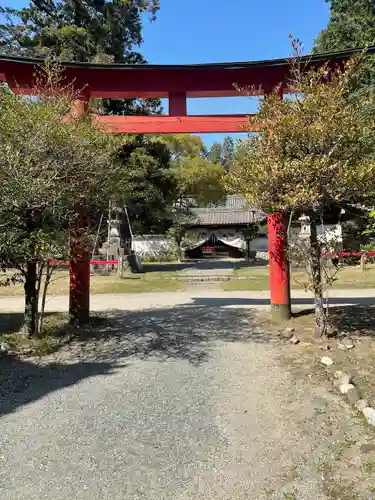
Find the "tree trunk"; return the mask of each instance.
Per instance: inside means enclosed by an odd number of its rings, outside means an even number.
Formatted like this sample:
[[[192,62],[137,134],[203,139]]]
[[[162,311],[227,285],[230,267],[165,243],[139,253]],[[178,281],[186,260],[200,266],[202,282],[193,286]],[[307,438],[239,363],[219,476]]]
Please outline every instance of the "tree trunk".
[[[53,268],[48,260],[46,263],[46,272],[44,284],[43,289],[41,304],[40,308],[39,317],[38,333],[41,333],[43,329],[44,323],[45,312],[45,308],[47,296],[48,287],[50,283],[53,269]],[[42,276],[40,277],[41,281],[42,281]]]
[[[37,316],[38,308],[37,287],[38,277],[37,260],[30,260],[26,262],[26,268],[24,288],[25,295],[24,328],[25,333],[29,338],[35,335],[37,331]],[[36,225],[36,215],[33,209],[25,209],[24,219],[25,229],[29,239],[29,259],[33,258],[34,251],[32,235]]]
[[[37,311],[38,307],[37,298],[37,262],[26,262],[26,274],[24,286],[25,296],[24,326],[25,334],[29,337],[34,336],[36,332],[37,322]]]
[[[323,293],[320,258],[321,250],[317,235],[317,227],[316,223],[312,218],[310,226],[311,230],[310,235],[310,248],[311,274],[314,298],[315,326],[316,333],[320,335],[325,335],[326,331],[326,315],[323,303]]]

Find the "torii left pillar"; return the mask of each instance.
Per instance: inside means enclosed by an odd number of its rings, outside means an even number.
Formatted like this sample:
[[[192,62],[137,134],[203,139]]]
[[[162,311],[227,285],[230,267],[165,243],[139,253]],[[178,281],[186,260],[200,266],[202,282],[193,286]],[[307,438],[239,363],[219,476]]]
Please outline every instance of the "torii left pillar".
[[[82,325],[89,323],[90,305],[90,249],[88,245],[87,233],[89,226],[86,203],[82,200],[76,203],[73,214],[70,221],[70,272],[69,295],[69,317],[71,323]],[[88,101],[80,100],[76,100],[72,110],[72,118],[85,113],[88,107]]]

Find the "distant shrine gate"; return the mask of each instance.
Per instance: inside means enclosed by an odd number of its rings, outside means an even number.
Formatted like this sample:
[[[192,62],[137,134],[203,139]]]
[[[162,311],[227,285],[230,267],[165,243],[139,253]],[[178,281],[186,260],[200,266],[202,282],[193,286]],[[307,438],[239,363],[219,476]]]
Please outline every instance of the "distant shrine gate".
[[[188,65],[129,65],[119,64],[105,65],[86,63],[64,63],[64,75],[68,81],[74,82],[75,89],[83,89],[75,106],[75,112],[84,113],[90,98],[167,98],[169,102],[169,116],[93,116],[94,122],[101,124],[108,133],[135,134],[214,133],[232,133],[241,132],[242,127],[248,124],[248,115],[207,115],[191,116],[187,115],[187,98],[206,97],[230,97],[239,95],[234,86],[261,89],[257,94],[267,95],[279,85],[281,95],[290,91],[287,86],[289,71],[288,59],[249,62]],[[286,254],[286,227],[284,213],[270,213],[268,217],[268,231],[271,307],[284,318],[290,317],[290,284],[289,267]],[[74,246],[71,248],[70,271],[70,295],[69,310],[72,317],[82,322],[87,321],[89,315],[90,295],[90,252]],[[35,70],[44,62],[42,60],[19,57],[0,56],[0,81],[6,82],[14,93],[35,94],[34,81]],[[324,64],[334,65],[341,63],[358,50],[352,49],[342,52],[300,57],[305,69]],[[255,125],[253,131],[258,131]]]

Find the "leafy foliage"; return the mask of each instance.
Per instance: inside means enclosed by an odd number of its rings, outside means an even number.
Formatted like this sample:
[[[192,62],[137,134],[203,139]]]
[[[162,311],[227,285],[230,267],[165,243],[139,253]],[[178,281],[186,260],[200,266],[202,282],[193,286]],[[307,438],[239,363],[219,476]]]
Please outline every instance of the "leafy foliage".
[[[219,163],[223,165],[226,170],[230,170],[231,166],[233,163],[235,156],[235,145],[232,137],[226,136],[222,144],[218,142],[214,142],[211,147],[206,157],[213,163]]]
[[[208,159],[213,163],[221,163],[222,147],[221,143],[217,142],[214,142],[211,147],[209,152],[208,153]]]
[[[235,154],[235,146],[232,137],[228,136],[224,138],[224,141],[222,147],[222,156],[221,160],[224,167],[228,170],[230,169],[233,163]]]
[[[86,62],[113,62],[144,63],[143,56],[132,48],[141,46],[142,40],[142,14],[149,12],[153,19],[159,8],[159,0],[130,0],[118,1],[76,0],[72,1],[52,0],[34,0],[28,6],[18,10],[11,7],[3,7],[0,12],[7,17],[7,22],[0,26],[0,49],[4,52],[29,56],[36,55],[44,57],[52,53],[62,59]]]
[[[124,166],[124,176],[126,180],[126,186],[122,193],[122,201],[127,207],[133,230],[135,234],[153,233],[162,234],[170,227],[171,221],[170,212],[177,195],[176,184],[171,171],[171,154],[166,144],[152,137],[138,136],[128,137],[126,144],[121,147],[120,158]]]
[[[119,1],[97,0],[32,0],[28,6],[18,10],[11,7],[0,7],[0,13],[6,21],[0,25],[0,51],[7,54],[40,57],[56,57],[61,60],[102,63],[112,63],[145,64],[145,59],[138,50],[143,41],[142,36],[143,17],[147,14],[154,20],[159,7],[159,0],[123,0]],[[147,115],[161,112],[160,99],[131,100],[117,99],[100,99],[95,104],[98,111],[106,114],[127,115]]]
[[[372,195],[374,174],[373,145],[374,123],[368,117],[365,110],[368,102],[362,101],[360,106],[347,98],[349,90],[358,68],[359,60],[353,58],[344,69],[333,72],[326,66],[304,73],[296,62],[291,69],[293,77],[289,84],[294,91],[294,97],[280,100],[278,90],[262,100],[257,117],[249,117],[250,124],[256,121],[262,123],[259,135],[241,142],[236,161],[228,177],[230,186],[239,192],[261,209],[270,212],[296,209],[313,210],[333,202],[365,200]]]
[[[323,29],[315,41],[314,53],[336,51],[357,47],[361,48],[367,46],[375,44],[375,4],[374,0],[326,0],[330,5],[330,20],[327,28]],[[370,55],[362,63],[361,70],[357,76],[356,82],[355,86],[350,90],[360,97],[363,93],[370,91],[373,86],[375,79],[375,57]]]

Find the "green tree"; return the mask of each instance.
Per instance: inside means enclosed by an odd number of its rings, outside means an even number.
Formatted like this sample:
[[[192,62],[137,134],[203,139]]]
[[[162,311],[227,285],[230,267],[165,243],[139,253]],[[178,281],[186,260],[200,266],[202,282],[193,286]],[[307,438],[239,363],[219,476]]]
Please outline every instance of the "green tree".
[[[139,49],[143,41],[142,36],[143,16],[148,12],[153,20],[159,8],[159,0],[118,0],[114,1],[102,0],[32,0],[28,6],[21,9],[6,7],[0,8],[0,12],[6,20],[0,26],[0,51],[8,54],[39,57],[54,56],[62,60],[85,62],[142,64],[146,62]],[[104,113],[122,115],[160,113],[160,101],[156,99],[148,99],[142,100],[104,99],[97,102],[98,110]]]
[[[228,136],[224,139],[222,147],[222,157],[221,159],[222,163],[226,170],[230,170],[231,167],[233,163],[235,155],[235,147],[234,142],[232,137]]]
[[[310,279],[309,285],[315,296],[316,331],[325,334],[327,325],[323,301],[324,283],[322,277],[320,262],[321,247],[317,235],[317,224],[326,206],[339,205],[345,201],[362,202],[374,194],[375,165],[373,151],[374,120],[365,112],[367,102],[348,100],[347,95],[357,71],[359,60],[353,58],[344,69],[331,73],[327,66],[304,73],[298,65],[298,59],[292,62],[291,71],[293,77],[288,84],[295,94],[293,99],[280,100],[278,90],[261,102],[258,116],[249,118],[251,126],[256,121],[262,123],[259,135],[242,142],[238,157],[228,177],[230,186],[258,207],[267,212],[279,212],[302,211],[310,216],[311,230],[309,241],[309,250],[305,263]]]
[[[159,0],[126,0],[122,1],[94,0],[32,0],[28,6],[21,9],[17,9],[10,7],[1,8],[1,13],[6,16],[7,20],[0,28],[0,47],[2,51],[15,55],[36,56],[44,57],[52,53],[62,59],[83,62],[123,62],[137,64],[145,62],[143,56],[134,49],[140,46],[142,42],[142,15],[148,11],[154,17],[159,8]]]
[[[187,198],[195,198],[194,203],[204,204],[221,198],[223,193],[222,178],[223,168],[219,165],[214,165],[207,161],[204,156],[205,149],[200,137],[187,134],[148,136],[130,136],[122,149],[120,155],[126,166],[124,173],[128,185],[127,194],[123,197],[126,204],[134,233],[138,234],[151,233],[165,233],[176,221],[176,207],[184,197],[184,208],[187,203]],[[184,209],[184,219],[188,220],[189,216]]]
[[[375,0],[326,0],[330,5],[330,19],[327,27],[323,29],[315,41],[314,53],[336,51],[357,47],[361,48],[375,44]],[[355,86],[350,89],[352,93],[354,92],[360,98],[373,87],[375,80],[375,59],[374,55],[368,55],[363,63],[360,72],[356,77]]]
[[[214,142],[211,147],[208,153],[208,157],[209,161],[215,164],[221,163],[222,159],[222,147],[221,143],[217,142]]]
[[[362,47],[375,44],[375,27],[374,23],[375,17],[375,0],[326,0],[330,5],[330,19],[327,28],[323,29],[315,41],[314,52],[323,52],[336,51],[356,47]]]
[[[176,182],[172,173],[172,154],[164,140],[153,137],[141,136],[130,136],[122,147],[120,153],[120,157],[124,165],[124,175],[127,186],[121,202],[127,206],[128,214],[132,225],[132,229],[135,234],[154,233],[158,234],[163,233],[171,226],[171,208],[177,196]]]
[[[178,161],[179,159],[187,156],[192,157],[198,157],[206,154],[206,150],[201,138],[197,136],[189,134],[173,134],[169,135],[154,136],[155,140],[166,144],[172,156],[172,161]]]
[[[88,214],[125,190],[122,162],[116,161],[120,139],[105,134],[93,127],[89,116],[67,121],[65,118],[72,105],[72,97],[55,86],[39,89],[39,100],[26,99],[22,96],[17,96],[5,91],[0,91],[0,106],[2,113],[0,124],[0,182],[2,186],[2,195],[0,199],[0,219],[4,224],[0,239],[0,261],[2,268],[17,269],[22,276],[25,292],[25,332],[32,337],[37,331],[38,299],[38,267],[53,257],[68,256],[67,231],[70,224],[70,239],[82,249],[90,245],[89,232],[79,224],[83,214]]]

